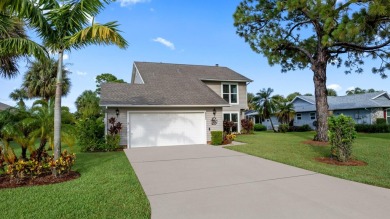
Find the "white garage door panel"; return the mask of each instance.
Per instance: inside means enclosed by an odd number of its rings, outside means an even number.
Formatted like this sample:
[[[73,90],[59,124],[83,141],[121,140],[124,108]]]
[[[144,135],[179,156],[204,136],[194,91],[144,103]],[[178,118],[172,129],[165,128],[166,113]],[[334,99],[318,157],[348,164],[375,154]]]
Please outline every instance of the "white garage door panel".
[[[129,112],[129,143],[131,148],[137,147],[160,146],[178,145],[201,144],[207,143],[206,142],[205,114],[201,112],[197,113],[133,113]]]

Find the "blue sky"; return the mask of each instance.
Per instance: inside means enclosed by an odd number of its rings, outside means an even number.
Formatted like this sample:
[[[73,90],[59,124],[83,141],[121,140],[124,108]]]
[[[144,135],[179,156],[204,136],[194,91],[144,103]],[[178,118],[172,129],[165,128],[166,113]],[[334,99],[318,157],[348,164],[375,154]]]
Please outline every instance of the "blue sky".
[[[74,101],[85,89],[96,90],[95,77],[102,73],[111,73],[128,82],[130,81],[132,66],[133,61],[142,61],[189,64],[226,66],[254,80],[248,87],[248,92],[256,92],[263,88],[273,87],[275,94],[287,95],[296,91],[303,93],[315,93],[312,78],[313,73],[309,70],[281,73],[279,66],[269,66],[266,58],[259,54],[254,53],[244,41],[235,32],[232,15],[240,0],[215,0],[211,1],[201,0],[194,1],[172,0],[119,0],[107,6],[101,14],[95,18],[95,22],[102,23],[115,20],[119,22],[122,33],[130,45],[125,51],[113,46],[91,46],[85,49],[72,51],[66,54],[67,58],[64,62],[69,63],[72,85],[70,94],[63,99],[63,104],[75,111]],[[344,68],[337,68],[329,66],[327,85],[335,89],[339,95],[344,95],[347,89],[352,87],[369,88],[390,91],[390,79],[381,79],[379,75],[372,75],[371,70],[375,63],[374,61],[366,60],[363,74],[356,74],[344,75]],[[20,75],[13,79],[6,79],[0,78],[0,102],[15,106],[13,101],[9,99],[9,93],[21,85],[26,63],[21,60],[20,65]]]

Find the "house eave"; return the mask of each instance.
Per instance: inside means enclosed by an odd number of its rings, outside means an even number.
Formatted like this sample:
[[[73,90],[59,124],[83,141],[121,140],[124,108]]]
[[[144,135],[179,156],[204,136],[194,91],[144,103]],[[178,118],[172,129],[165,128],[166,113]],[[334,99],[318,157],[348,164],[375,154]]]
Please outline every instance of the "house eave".
[[[253,80],[230,80],[214,79],[208,79],[200,78],[201,81],[210,81],[225,82],[253,82]]]
[[[119,107],[138,108],[164,108],[164,107],[168,108],[183,107],[187,108],[194,107],[228,107],[231,105],[227,104],[208,105],[137,105],[119,104],[104,104],[99,106],[104,107]]]

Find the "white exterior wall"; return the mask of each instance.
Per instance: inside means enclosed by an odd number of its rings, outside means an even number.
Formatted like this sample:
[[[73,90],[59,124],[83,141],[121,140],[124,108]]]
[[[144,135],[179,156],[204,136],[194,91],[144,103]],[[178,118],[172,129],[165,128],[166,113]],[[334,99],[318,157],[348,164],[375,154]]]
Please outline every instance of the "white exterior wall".
[[[213,125],[211,120],[214,117],[213,112],[214,107],[202,108],[198,108],[194,107],[190,108],[185,108],[181,107],[179,108],[171,107],[161,108],[141,107],[143,108],[118,107],[120,113],[118,117],[116,115],[116,111],[117,107],[110,107],[106,110],[107,120],[112,117],[116,117],[118,121],[122,123],[122,130],[120,134],[121,138],[120,145],[127,146],[127,136],[128,120],[127,116],[129,111],[151,111],[149,112],[157,111],[161,112],[162,111],[205,111],[207,141],[211,141],[211,131],[223,131],[223,126],[222,107],[216,107],[216,114],[215,116],[217,120],[217,124]],[[106,124],[106,130],[110,127]]]

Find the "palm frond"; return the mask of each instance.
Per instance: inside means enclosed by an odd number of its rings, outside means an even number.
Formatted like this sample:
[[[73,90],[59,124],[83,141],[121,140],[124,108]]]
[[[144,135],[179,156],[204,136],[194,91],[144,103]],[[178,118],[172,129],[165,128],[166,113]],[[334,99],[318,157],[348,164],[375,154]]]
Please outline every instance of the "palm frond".
[[[73,48],[78,49],[94,44],[103,45],[116,45],[122,49],[127,48],[128,44],[126,40],[119,34],[118,24],[115,22],[108,22],[110,23],[103,24],[95,23],[92,25],[83,29],[72,36],[68,40],[68,45]]]
[[[48,53],[44,47],[38,44],[33,41],[28,39],[18,38],[7,38],[0,41],[0,56],[7,55],[13,55],[17,54],[24,55],[32,55],[39,59],[43,59],[47,57],[48,57]]]

